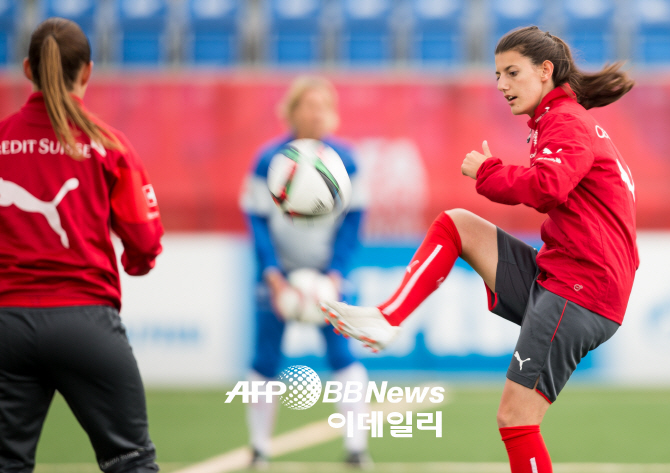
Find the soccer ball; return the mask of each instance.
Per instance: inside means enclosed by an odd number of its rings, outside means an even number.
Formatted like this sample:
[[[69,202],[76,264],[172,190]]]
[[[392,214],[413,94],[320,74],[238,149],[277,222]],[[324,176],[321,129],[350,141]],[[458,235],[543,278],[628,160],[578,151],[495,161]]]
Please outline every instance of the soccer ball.
[[[301,300],[298,310],[295,312],[297,321],[318,325],[325,325],[324,316],[319,304],[320,300],[338,300],[338,291],[331,278],[315,270],[307,268],[291,271],[287,277],[289,284],[301,294]]]
[[[290,142],[273,157],[269,165],[267,184],[273,199],[282,212],[287,216],[307,219],[326,215],[345,210],[349,204],[351,196],[351,183],[343,162],[335,150],[320,141],[311,139],[299,139]]]

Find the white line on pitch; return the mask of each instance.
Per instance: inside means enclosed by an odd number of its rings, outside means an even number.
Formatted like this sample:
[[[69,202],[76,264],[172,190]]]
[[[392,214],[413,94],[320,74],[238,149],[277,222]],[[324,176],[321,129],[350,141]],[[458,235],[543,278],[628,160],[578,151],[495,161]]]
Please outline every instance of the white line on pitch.
[[[412,463],[375,463],[374,467],[375,471],[386,473],[408,473],[418,471],[429,473],[509,473],[509,463],[434,462],[414,462]],[[603,463],[558,463],[553,465],[553,473],[670,473],[670,464],[625,464]],[[332,462],[285,462],[279,461],[271,463],[270,472],[275,473],[311,473],[315,471],[322,473],[341,473],[347,469],[340,463]]]
[[[392,463],[375,463],[375,471],[382,473],[410,473],[420,470],[427,473],[509,473],[509,463],[434,462]],[[553,465],[554,473],[670,473],[670,464],[572,463],[557,463]],[[269,469],[270,473],[310,473],[317,471],[324,473],[340,473],[350,471],[340,462],[290,462],[278,461],[272,463]],[[99,471],[96,463],[66,463],[47,464],[41,463],[36,466],[35,473],[86,473]],[[216,457],[211,460],[229,456],[236,451],[232,451],[227,454]],[[171,463],[161,462],[161,467],[168,469]],[[242,469],[249,464],[244,463],[236,469]],[[247,450],[247,447],[236,450]]]
[[[274,457],[297,451],[327,442],[342,436],[340,430],[330,427],[326,419],[308,424],[304,426],[277,436],[272,439],[271,450],[271,456]],[[172,473],[225,473],[245,468],[249,465],[252,457],[250,447],[241,447],[231,451],[179,470]],[[398,403],[372,403],[370,409],[384,412],[384,420],[387,413],[392,412],[418,409],[428,407],[435,408],[449,402],[447,387],[443,386],[445,390],[443,402],[439,404],[431,403],[426,401],[418,403],[408,403],[403,401]],[[431,387],[435,384],[427,384],[420,387]]]

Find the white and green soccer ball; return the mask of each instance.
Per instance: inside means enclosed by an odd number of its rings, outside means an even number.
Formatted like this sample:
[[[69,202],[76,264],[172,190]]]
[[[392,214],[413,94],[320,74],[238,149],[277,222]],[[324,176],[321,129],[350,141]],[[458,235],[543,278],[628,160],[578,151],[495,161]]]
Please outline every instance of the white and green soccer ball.
[[[299,300],[294,310],[294,320],[305,323],[320,326],[325,325],[324,314],[320,306],[320,301],[325,300],[339,300],[339,294],[334,282],[330,277],[315,270],[310,268],[302,268],[290,272],[287,276],[288,283],[300,294]]]
[[[268,187],[274,201],[284,214],[293,218],[314,218],[345,210],[349,205],[351,197],[351,182],[342,160],[335,150],[321,141],[310,139],[299,139],[290,142],[277,154],[273,157],[269,165],[267,180]]]

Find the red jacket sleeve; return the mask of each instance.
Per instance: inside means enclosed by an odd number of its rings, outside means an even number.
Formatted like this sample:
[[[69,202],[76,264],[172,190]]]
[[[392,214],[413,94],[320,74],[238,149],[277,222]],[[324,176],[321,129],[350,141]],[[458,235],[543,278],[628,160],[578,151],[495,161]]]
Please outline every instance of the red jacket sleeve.
[[[486,160],[480,167],[477,173],[476,188],[478,193],[495,202],[511,205],[524,204],[544,213],[567,201],[568,196],[590,169],[594,161],[594,157],[590,147],[591,138],[583,124],[575,117],[565,114],[547,115],[538,125],[538,142],[534,149],[535,156],[531,156],[531,166],[504,165],[500,159],[493,157]]]
[[[112,164],[113,183],[111,190],[111,223],[112,229],[121,239],[124,249],[121,259],[124,270],[131,275],[143,275],[147,273],[154,267],[156,257],[161,253],[162,248],[160,240],[163,232],[157,200],[154,191],[144,167],[132,146],[121,134],[120,139],[126,149],[122,153],[114,152],[116,158]]]

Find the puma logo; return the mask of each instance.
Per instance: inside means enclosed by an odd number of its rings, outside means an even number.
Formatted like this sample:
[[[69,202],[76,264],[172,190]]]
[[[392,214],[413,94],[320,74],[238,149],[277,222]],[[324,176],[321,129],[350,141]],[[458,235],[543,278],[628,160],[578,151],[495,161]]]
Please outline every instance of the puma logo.
[[[69,248],[69,240],[65,231],[61,225],[61,220],[58,212],[57,207],[68,192],[79,187],[79,182],[77,178],[68,179],[63,185],[52,201],[43,201],[34,196],[24,188],[13,182],[0,178],[0,206],[7,207],[14,205],[22,211],[41,214],[46,218],[47,222],[53,230],[60,238],[62,244],[65,248]]]
[[[524,359],[526,360],[521,360],[521,358],[518,351],[515,351],[514,356],[519,362],[520,364],[520,370],[522,370],[522,367],[523,363],[530,360],[530,358]]]

